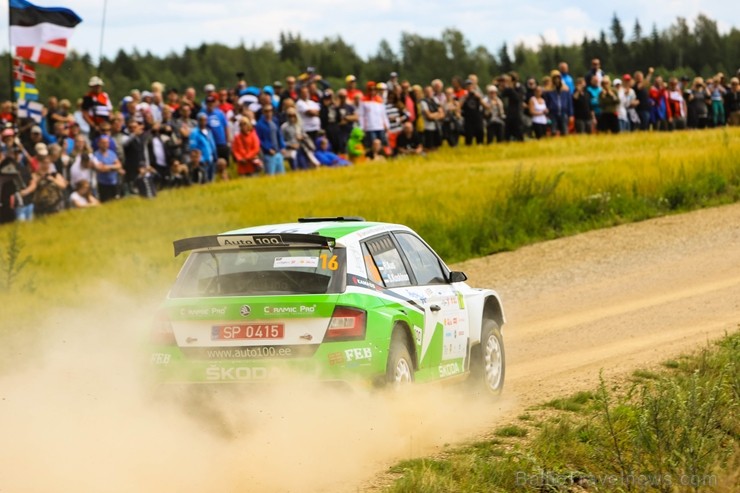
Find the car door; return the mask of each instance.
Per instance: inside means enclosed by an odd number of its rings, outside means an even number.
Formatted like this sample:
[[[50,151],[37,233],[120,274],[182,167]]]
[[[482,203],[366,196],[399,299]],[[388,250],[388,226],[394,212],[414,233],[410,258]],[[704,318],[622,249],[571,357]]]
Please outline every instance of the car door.
[[[408,288],[421,294],[426,316],[423,342],[427,344],[426,348],[422,346],[422,362],[426,357],[431,365],[439,367],[439,377],[444,378],[464,372],[468,341],[468,324],[463,299],[453,285],[448,282],[448,274],[438,256],[417,236],[409,232],[395,232],[394,235],[413,277],[413,285]]]

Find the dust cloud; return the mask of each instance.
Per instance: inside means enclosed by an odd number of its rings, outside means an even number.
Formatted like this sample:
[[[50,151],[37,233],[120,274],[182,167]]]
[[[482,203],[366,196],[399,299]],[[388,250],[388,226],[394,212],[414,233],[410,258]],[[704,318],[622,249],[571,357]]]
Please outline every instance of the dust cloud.
[[[419,385],[402,394],[377,391],[341,391],[298,378],[277,388],[223,387],[208,391],[200,387],[162,394],[143,377],[148,355],[141,349],[157,305],[129,299],[107,288],[96,290],[96,300],[116,300],[83,313],[51,308],[41,331],[12,354],[2,356],[11,359],[0,379],[0,489],[3,493],[65,491],[88,492],[281,492],[336,492],[361,491],[370,479],[397,460],[427,454],[447,443],[458,442],[492,424],[506,403],[472,393],[461,386]]]

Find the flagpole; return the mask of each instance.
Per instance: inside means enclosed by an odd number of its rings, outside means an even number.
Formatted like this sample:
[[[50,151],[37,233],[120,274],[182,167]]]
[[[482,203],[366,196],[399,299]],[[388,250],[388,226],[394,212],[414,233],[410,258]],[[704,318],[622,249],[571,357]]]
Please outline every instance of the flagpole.
[[[97,69],[97,75],[100,76],[100,70],[102,62],[103,54],[103,49],[104,33],[106,21],[107,4],[107,0],[104,0],[103,9],[103,13],[101,27],[100,43],[98,64]]]
[[[11,36],[10,21],[10,10],[11,12],[10,2],[8,2],[8,40],[9,42],[8,47],[9,81],[9,90],[10,96],[9,100],[13,103],[15,102],[14,95],[15,93],[14,88],[13,65],[13,60],[11,44],[12,34]]]

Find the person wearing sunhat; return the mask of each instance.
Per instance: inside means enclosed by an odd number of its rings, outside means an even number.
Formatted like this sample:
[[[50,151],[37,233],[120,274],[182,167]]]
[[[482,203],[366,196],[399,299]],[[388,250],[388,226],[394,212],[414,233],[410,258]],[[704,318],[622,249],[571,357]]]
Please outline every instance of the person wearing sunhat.
[[[113,109],[110,97],[103,90],[104,81],[98,76],[94,76],[90,78],[88,85],[90,91],[83,97],[82,104],[82,115],[84,119],[90,126],[90,137],[93,141],[100,135],[100,125],[104,122],[109,122]]]

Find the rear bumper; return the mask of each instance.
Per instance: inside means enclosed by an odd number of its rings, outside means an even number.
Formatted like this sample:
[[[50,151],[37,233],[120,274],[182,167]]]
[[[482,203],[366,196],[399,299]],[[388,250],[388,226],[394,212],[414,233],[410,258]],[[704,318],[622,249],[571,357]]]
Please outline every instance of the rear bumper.
[[[323,343],[317,346],[310,356],[305,356],[307,351],[268,351],[251,348],[232,353],[228,359],[219,357],[224,353],[203,351],[196,357],[187,354],[177,346],[151,346],[148,351],[149,356],[148,367],[155,384],[232,384],[289,381],[299,378],[307,378],[328,383],[343,382],[353,385],[370,383],[385,375],[388,352],[367,340],[357,341]]]

